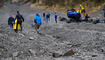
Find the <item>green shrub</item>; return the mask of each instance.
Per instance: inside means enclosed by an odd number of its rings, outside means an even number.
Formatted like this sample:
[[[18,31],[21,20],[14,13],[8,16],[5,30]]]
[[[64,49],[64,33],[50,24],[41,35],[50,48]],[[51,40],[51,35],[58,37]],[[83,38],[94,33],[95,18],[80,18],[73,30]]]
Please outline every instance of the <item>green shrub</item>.
[[[52,6],[54,4],[53,1],[54,0],[45,0],[44,3],[44,4],[48,6]]]
[[[103,4],[105,1],[105,0],[32,0],[33,3],[37,2],[38,4],[38,1],[43,1],[43,5],[44,4],[48,6],[56,5],[56,4],[61,6],[65,6],[66,8],[66,6],[73,7],[79,4],[85,3],[90,7],[97,6]]]
[[[36,3],[37,0],[32,0],[32,3]]]

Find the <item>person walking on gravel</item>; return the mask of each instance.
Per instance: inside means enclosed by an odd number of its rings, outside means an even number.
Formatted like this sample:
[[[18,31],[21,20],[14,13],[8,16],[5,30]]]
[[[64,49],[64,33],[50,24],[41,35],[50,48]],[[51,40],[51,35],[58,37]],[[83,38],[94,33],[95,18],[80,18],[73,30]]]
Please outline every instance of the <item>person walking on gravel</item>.
[[[17,26],[19,23],[21,30],[20,28],[21,32],[23,27],[22,26],[23,21],[24,23],[24,18],[23,17],[19,12],[18,10],[17,13],[15,20],[16,18],[17,20]],[[17,29],[15,30],[18,30],[18,26]]]
[[[56,24],[57,23],[58,15],[59,14],[55,13],[54,17],[55,19]]]
[[[50,14],[49,12],[46,16],[46,18],[47,24],[49,20],[50,22]]]
[[[35,29],[37,32],[38,33],[39,33],[38,30],[40,27],[42,23],[42,20],[39,14],[36,14],[36,16],[34,18]]]
[[[104,18],[105,16],[105,4],[103,8],[104,14]]]
[[[43,19],[45,22],[46,18],[46,15],[44,11],[43,15]]]
[[[11,15],[8,19],[8,25],[10,25],[10,29],[13,30],[13,27],[14,19]]]

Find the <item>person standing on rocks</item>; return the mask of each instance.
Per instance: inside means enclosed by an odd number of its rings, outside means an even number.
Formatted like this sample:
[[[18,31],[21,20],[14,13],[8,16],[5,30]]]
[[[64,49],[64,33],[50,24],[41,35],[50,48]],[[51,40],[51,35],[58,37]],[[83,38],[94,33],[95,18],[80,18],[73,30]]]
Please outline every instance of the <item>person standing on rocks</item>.
[[[59,14],[55,13],[54,17],[55,19],[56,24],[57,23],[58,15]]]
[[[49,12],[46,16],[46,18],[47,24],[49,20],[50,22],[50,14]]]
[[[44,11],[43,15],[43,19],[45,22],[46,18],[46,15]]]
[[[104,18],[105,16],[105,4],[103,8],[104,14]]]
[[[8,25],[10,25],[10,29],[13,30],[13,25],[14,19],[11,15],[8,19]]]
[[[50,22],[50,13],[48,13],[49,19]]]
[[[42,23],[42,20],[39,14],[36,14],[36,16],[34,18],[35,29],[37,33],[39,33],[38,30],[40,27]]]
[[[19,12],[18,10],[17,13],[15,20],[16,18],[17,20],[17,27],[19,23],[21,29],[19,30],[22,31],[22,27],[23,29],[22,24],[24,22],[24,18],[23,17]],[[17,32],[18,28],[18,26],[16,30]]]

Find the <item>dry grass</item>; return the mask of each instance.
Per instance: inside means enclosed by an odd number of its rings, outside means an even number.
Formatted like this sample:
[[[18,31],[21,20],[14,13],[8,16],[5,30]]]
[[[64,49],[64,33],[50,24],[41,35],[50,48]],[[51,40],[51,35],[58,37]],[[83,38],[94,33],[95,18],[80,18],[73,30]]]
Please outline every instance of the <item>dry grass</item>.
[[[54,5],[50,7],[44,5],[32,4],[30,7],[32,8],[39,9],[47,11],[51,11],[56,12],[66,13],[67,12],[67,8],[63,7],[61,7],[58,5]]]
[[[36,4],[31,4],[31,8],[39,9],[49,11],[58,12],[62,12],[60,13],[66,14],[68,8],[71,8],[69,7],[62,7],[58,5],[54,5],[49,7],[49,6],[42,5]],[[105,5],[105,3],[101,5],[96,7],[90,7],[92,8],[85,6],[85,7],[88,14],[92,14],[92,13],[97,11],[98,10],[104,5]],[[79,4],[78,6],[77,4],[75,7],[76,10],[80,8]]]

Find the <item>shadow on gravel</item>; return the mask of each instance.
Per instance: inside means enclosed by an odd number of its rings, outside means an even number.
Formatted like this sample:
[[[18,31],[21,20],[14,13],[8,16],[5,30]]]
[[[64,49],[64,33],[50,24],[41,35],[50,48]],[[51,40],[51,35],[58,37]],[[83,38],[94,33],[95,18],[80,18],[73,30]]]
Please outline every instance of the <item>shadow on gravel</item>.
[[[78,22],[74,19],[70,18],[69,19],[64,17],[59,17],[59,21],[62,21],[68,23],[77,22],[75,23],[81,22],[92,23],[93,23],[93,19],[89,18],[81,19],[83,18],[79,19],[79,21]]]
[[[93,24],[101,23],[105,23],[105,19],[101,20],[98,19],[98,20],[93,21]]]

